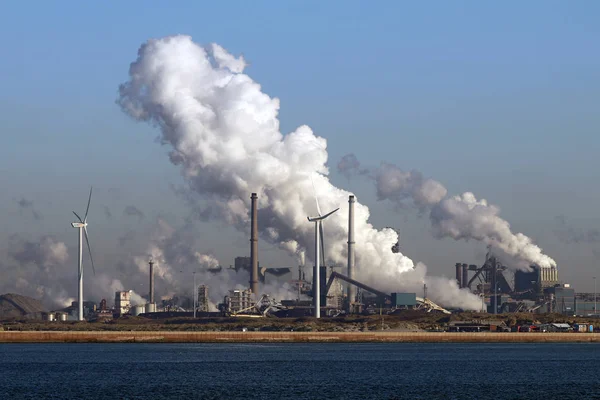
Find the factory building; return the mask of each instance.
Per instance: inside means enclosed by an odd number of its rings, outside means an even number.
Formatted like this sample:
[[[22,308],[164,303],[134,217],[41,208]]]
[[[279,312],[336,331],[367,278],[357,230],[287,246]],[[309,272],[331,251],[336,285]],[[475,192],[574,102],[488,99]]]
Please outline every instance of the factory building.
[[[91,301],[83,301],[83,313],[84,319],[88,319],[90,316],[96,312],[97,306],[95,302]],[[75,317],[78,317],[78,301],[73,301],[70,306],[65,309],[65,312]]]
[[[575,315],[582,316],[599,316],[599,308],[598,297],[596,293],[576,293],[575,296],[574,303]]]
[[[197,289],[197,297],[198,301],[197,306],[197,310],[201,312],[208,312],[209,310],[209,306],[208,287],[205,285],[200,285]]]
[[[559,314],[571,315],[575,314],[575,290],[567,284],[562,285],[558,285],[554,287],[547,288],[545,292],[550,300],[547,310],[548,312],[561,313]]]
[[[541,268],[537,266],[531,266],[531,271],[522,271],[520,270],[515,272],[515,292],[535,291],[540,292],[545,288],[553,287],[559,283],[558,276],[558,272],[556,267],[548,268]]]
[[[413,309],[417,304],[416,293],[398,293],[394,292],[396,293],[391,293],[391,308],[398,309]]]
[[[237,313],[250,308],[254,306],[255,302],[253,299],[252,291],[248,289],[249,290],[230,290],[228,295],[224,299],[225,311],[229,313]]]
[[[131,300],[129,291],[116,291],[115,294],[115,313],[118,314],[123,315],[129,312],[131,307]]]

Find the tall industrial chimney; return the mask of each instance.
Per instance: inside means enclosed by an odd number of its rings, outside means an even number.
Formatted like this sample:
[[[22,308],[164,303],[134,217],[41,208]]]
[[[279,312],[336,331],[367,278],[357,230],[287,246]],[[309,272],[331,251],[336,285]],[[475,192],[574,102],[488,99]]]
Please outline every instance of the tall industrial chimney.
[[[349,279],[353,279],[353,271],[355,266],[354,235],[354,210],[355,196],[350,194],[349,199],[349,214],[348,237],[348,262],[347,271]],[[352,305],[355,301],[355,289],[354,285],[349,284],[347,289],[347,293],[349,305],[349,312],[352,313]]]
[[[152,257],[151,257],[149,261],[149,302],[150,304],[154,304],[154,273],[153,269],[154,261]]]
[[[251,246],[251,252],[250,256],[251,260],[251,270],[250,287],[254,295],[258,297],[258,247],[257,208],[257,194],[252,192],[251,199],[251,240],[250,238]]]
[[[459,288],[461,288],[463,287],[462,278],[462,264],[460,263],[456,263],[455,266],[455,275],[457,283]]]
[[[466,264],[462,264],[462,288],[464,288],[468,287],[469,280],[468,273],[468,265]]]

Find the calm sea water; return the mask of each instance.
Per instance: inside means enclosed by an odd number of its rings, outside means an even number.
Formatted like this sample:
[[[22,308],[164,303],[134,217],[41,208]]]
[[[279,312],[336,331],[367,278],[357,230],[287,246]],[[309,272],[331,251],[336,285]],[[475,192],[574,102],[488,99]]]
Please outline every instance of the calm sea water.
[[[600,346],[593,344],[2,344],[0,348],[0,399],[365,399],[587,399],[600,398]]]

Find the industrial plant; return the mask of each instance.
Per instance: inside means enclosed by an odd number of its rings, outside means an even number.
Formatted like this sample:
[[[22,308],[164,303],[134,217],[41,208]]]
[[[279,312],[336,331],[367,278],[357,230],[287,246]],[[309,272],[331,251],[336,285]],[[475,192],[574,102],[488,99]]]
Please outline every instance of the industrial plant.
[[[148,261],[148,293],[144,297],[136,295],[132,290],[116,291],[112,308],[104,298],[99,304],[82,300],[82,239],[87,237],[87,215],[91,198],[91,190],[85,217],[72,225],[80,230],[78,267],[79,301],[75,301],[68,307],[50,312],[42,312],[38,306],[35,317],[53,321],[85,320],[92,321],[108,321],[125,316],[145,316],[154,318],[183,317],[232,317],[273,318],[306,317],[322,318],[350,315],[397,314],[403,311],[449,314],[464,310],[443,307],[428,298],[428,286],[424,283],[421,292],[386,292],[355,279],[354,195],[349,195],[347,254],[347,266],[326,265],[323,221],[340,208],[322,215],[317,201],[318,217],[307,217],[315,228],[315,264],[312,268],[312,279],[307,279],[305,266],[272,268],[260,267],[258,249],[258,229],[257,194],[252,192],[250,218],[250,256],[238,256],[231,267],[236,273],[249,274],[248,287],[233,287],[225,293],[220,293],[223,302],[212,304],[208,292],[212,290],[205,282],[197,282],[195,273],[191,296],[155,296],[155,265],[157,261],[151,257]],[[502,264],[489,246],[486,258],[481,265],[462,263],[456,263],[454,272],[457,286],[481,298],[481,312],[493,314],[518,313],[554,313],[569,316],[597,316],[595,294],[577,293],[569,284],[560,282],[557,267],[543,268],[533,265],[528,269],[514,269]],[[269,288],[286,285],[293,298],[277,299],[265,291],[267,284]],[[472,324],[454,324],[451,329],[475,329]],[[220,266],[211,268],[210,273],[216,274],[223,270]],[[389,251],[398,252],[397,244]]]

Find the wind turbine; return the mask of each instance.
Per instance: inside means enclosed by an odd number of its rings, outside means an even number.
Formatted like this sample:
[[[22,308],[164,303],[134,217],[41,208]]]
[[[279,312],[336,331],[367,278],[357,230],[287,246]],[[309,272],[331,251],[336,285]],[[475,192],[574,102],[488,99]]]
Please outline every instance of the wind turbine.
[[[322,216],[317,198],[315,192],[315,198],[317,205],[318,217],[307,217],[308,221],[315,223],[315,265],[313,275],[313,296],[314,316],[320,319],[320,248],[322,249],[324,254],[323,239],[320,237],[323,232],[322,221],[340,209],[338,208]],[[313,183],[313,189],[314,187],[314,181]]]
[[[87,220],[92,194],[92,188],[91,188],[85,215],[83,219],[73,210],[73,213],[79,221],[71,223],[72,227],[79,229],[79,241],[78,274],[78,320],[80,321],[84,320],[83,311],[83,267],[82,263],[83,253],[83,237],[85,234],[85,238],[89,252],[93,272],[95,276],[95,270],[93,262],[92,254],[87,231]]]

